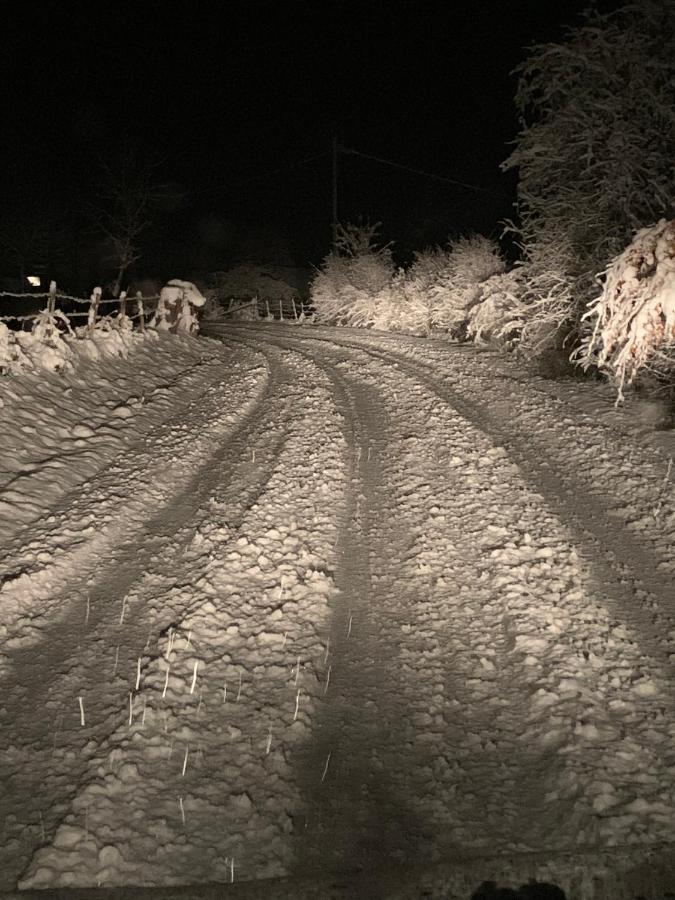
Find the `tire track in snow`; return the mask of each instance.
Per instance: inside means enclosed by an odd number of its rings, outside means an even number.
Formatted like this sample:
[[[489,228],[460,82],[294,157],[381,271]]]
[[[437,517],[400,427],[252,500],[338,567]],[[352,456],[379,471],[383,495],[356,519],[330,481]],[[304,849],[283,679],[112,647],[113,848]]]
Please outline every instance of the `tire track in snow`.
[[[238,427],[226,436],[181,490],[142,523],[142,531],[127,529],[122,542],[110,546],[109,557],[96,563],[87,553],[84,566],[69,572],[69,581],[50,597],[50,609],[60,610],[56,615],[40,610],[31,647],[21,642],[3,652],[8,677],[3,682],[5,701],[0,712],[0,730],[11,737],[0,773],[0,778],[11,787],[3,794],[3,806],[7,811],[8,842],[0,853],[0,868],[11,885],[35,843],[52,834],[118,722],[124,708],[136,660],[146,653],[152,637],[163,631],[174,612],[147,598],[169,596],[181,583],[181,565],[194,537],[208,512],[208,499],[216,493],[227,510],[227,525],[235,532],[246,511],[264,489],[268,476],[267,466],[281,454],[285,437],[273,427],[283,400],[280,372],[273,369],[261,395],[237,419]],[[76,697],[82,695],[88,712],[86,732],[82,738]],[[29,747],[32,763],[24,772],[17,762]],[[42,706],[47,713],[39,723],[26,712]],[[79,759],[66,750],[72,743],[83,746]],[[35,669],[35,652],[41,652],[40,670]],[[16,840],[21,841],[21,853],[17,853]],[[57,758],[60,771],[55,775]]]
[[[164,420],[184,411],[189,402],[189,388],[200,378],[208,385],[213,379],[218,360],[209,357],[207,352],[198,361],[180,362],[180,347],[177,366],[170,377],[153,377],[138,386],[125,376],[123,360],[106,360],[102,363],[81,362],[76,376],[66,373],[51,373],[33,394],[52,415],[46,433],[36,434],[27,441],[28,446],[19,448],[8,445],[17,423],[24,422],[23,430],[33,434],[34,410],[20,406],[21,394],[11,394],[0,408],[2,421],[8,425],[0,474],[0,509],[7,514],[0,525],[0,540],[3,554],[0,560],[0,580],[5,573],[1,570],[6,562],[14,570],[20,569],[22,533],[33,537],[31,526],[44,514],[44,496],[53,498],[53,514],[68,509],[81,493],[83,478],[90,479],[105,469],[121,450],[128,454],[138,450],[147,438],[148,422],[150,430],[158,428],[154,406],[162,408],[165,395],[172,390],[182,387],[171,409],[163,412]],[[82,411],[90,406],[92,393],[97,396],[99,387],[106,384],[105,375],[110,378],[119,377],[120,386],[116,404],[118,409],[131,405],[152,413],[139,422],[136,413],[131,441],[127,435],[130,420],[117,417],[113,408],[103,403],[94,411],[89,409],[90,416],[85,424],[80,418]],[[64,394],[57,411],[53,406],[54,379]],[[74,437],[72,428],[78,435],[84,423],[86,439]],[[65,450],[64,435],[70,436],[71,450]],[[160,343],[158,353],[166,352],[166,347]],[[33,498],[38,494],[38,504]]]
[[[549,445],[545,434],[528,434],[526,438],[517,432],[513,423],[491,412],[495,405],[466,399],[453,389],[418,356],[412,364],[410,357],[389,348],[384,350],[339,337],[338,341],[341,346],[395,366],[409,377],[424,384],[498,445],[504,446],[530,483],[545,498],[558,517],[579,536],[578,547],[596,573],[599,588],[611,586],[621,618],[639,632],[647,650],[675,672],[675,594],[672,576],[664,572],[664,564],[675,562],[671,543],[670,556],[654,555],[650,546],[638,541],[622,525],[611,500],[593,490],[592,482],[575,480],[574,474],[561,465],[560,445]],[[333,342],[331,338],[301,337],[301,341]],[[445,353],[452,353],[454,348],[447,348]]]
[[[438,758],[444,763],[443,741],[449,737],[458,747],[481,734],[487,743],[498,716],[490,706],[485,714],[466,713],[485,698],[460,690],[462,681],[476,681],[462,659],[468,648],[455,646],[449,674],[443,671],[442,643],[454,644],[440,615],[425,628],[426,607],[432,606],[430,586],[415,568],[407,575],[401,567],[414,534],[427,528],[424,506],[416,522],[406,501],[429,487],[424,476],[416,486],[407,480],[411,460],[388,459],[383,473],[380,462],[387,457],[386,448],[401,434],[419,430],[411,409],[400,414],[391,435],[381,427],[385,399],[367,381],[336,375],[337,366],[349,360],[330,350],[321,360],[307,354],[330,375],[342,407],[347,410],[345,430],[355,472],[351,510],[345,524],[343,562],[335,573],[343,594],[333,627],[332,657],[342,681],[334,687],[339,699],[325,704],[315,731],[317,738],[307,768],[314,773],[315,783],[306,782],[308,843],[299,847],[298,873],[313,865],[318,871],[330,858],[336,871],[361,870],[379,862],[438,859],[442,852],[465,855],[474,841],[480,848],[481,840],[469,829],[463,840],[439,841],[437,814],[447,804],[448,796],[432,797],[438,786]],[[511,828],[501,829],[504,848],[518,831],[513,823],[529,782],[534,805],[542,802],[548,780],[535,753],[529,754],[520,749],[520,776],[509,785],[489,784],[484,809],[499,809],[498,817]],[[453,709],[449,722],[441,726],[444,739],[433,751],[423,741],[425,728],[438,726],[444,694],[450,696]],[[457,533],[445,552],[464,558],[472,553]],[[326,785],[315,780],[318,769],[329,756],[333,775]],[[496,610],[497,646],[501,645],[502,615]],[[471,795],[463,815],[470,821],[475,795]],[[521,698],[514,692],[506,706],[522,706]],[[393,533],[377,534],[380,523],[387,522]],[[397,524],[404,534],[403,546],[394,539]],[[500,802],[491,804],[490,790],[497,788]],[[457,826],[461,816],[451,816],[445,827]],[[499,805],[510,792],[510,810]],[[364,501],[364,511],[357,517],[358,497]],[[274,344],[293,346],[275,334]],[[426,633],[419,642],[414,635],[418,627]],[[361,517],[369,525],[364,531],[358,526]],[[414,636],[401,639],[399,628]],[[454,625],[462,611],[453,609]],[[381,373],[377,382],[387,384]],[[434,474],[442,482],[441,469]],[[478,765],[478,777],[486,778]]]
[[[396,746],[399,759],[407,755],[403,746],[406,702],[397,685],[396,646],[387,630],[380,628],[377,589],[371,568],[375,533],[381,524],[383,479],[380,461],[392,436],[385,402],[377,387],[340,374],[332,358],[330,364],[296,348],[330,379],[337,407],[343,414],[343,431],[347,445],[349,481],[344,512],[338,538],[335,580],[339,593],[334,604],[330,637],[331,679],[313,725],[312,741],[297,758],[297,769],[304,800],[296,831],[296,874],[325,871],[327,866],[339,873],[417,857],[421,838],[410,799],[387,767],[391,747]]]
[[[482,577],[493,579],[497,589],[489,601],[492,630],[502,626],[502,641],[493,637],[491,650],[506,660],[522,697],[512,696],[514,708],[525,705],[525,734],[510,736],[521,759],[528,759],[521,741],[530,741],[539,760],[541,785],[535,791],[542,806],[548,805],[549,839],[555,847],[560,840],[601,847],[624,839],[646,841],[650,828],[654,840],[667,838],[673,819],[673,791],[667,773],[672,762],[667,690],[659,665],[655,667],[611,614],[615,576],[611,572],[609,595],[601,582],[578,569],[574,552],[554,519],[536,512],[547,492],[535,483],[536,495],[523,486],[524,519],[532,518],[533,548],[499,549],[504,540],[476,548],[504,562],[480,567],[480,553],[473,562]],[[553,597],[539,596],[541,609],[536,611],[537,583],[523,585],[514,582],[508,555],[520,556],[534,575],[551,569],[546,561],[557,554],[567,560],[559,578],[548,576]],[[502,836],[511,828],[517,848],[518,823],[525,847],[531,830],[535,845],[542,822],[536,813],[528,823],[517,811],[520,787],[512,784],[513,809],[506,814]],[[539,671],[536,660],[540,647],[551,639],[551,633],[560,635],[550,671]],[[312,339],[266,331],[265,340],[305,352]],[[467,736],[480,742],[473,749],[478,760],[490,743],[490,729],[475,721],[476,729]],[[438,384],[408,366],[404,376],[439,398]],[[387,354],[369,353],[358,347],[352,362],[366,358],[380,357],[383,376],[391,366]],[[514,529],[514,496],[494,508]],[[471,690],[461,705],[464,711],[480,703],[480,688],[471,699]],[[491,663],[484,646],[476,643],[476,659]],[[479,446],[489,432],[481,420],[475,443]],[[567,811],[562,821],[551,821],[551,809]],[[528,644],[532,647],[523,667],[512,658],[527,653]],[[469,837],[471,829],[458,829],[459,845]],[[551,789],[545,797],[542,789],[548,777]],[[332,354],[323,344],[321,361]],[[540,541],[551,534],[552,549]],[[494,818],[499,812],[498,801],[491,825],[499,833]],[[442,816],[444,799],[440,796],[437,810]],[[419,720],[433,727],[433,716]],[[455,403],[446,395],[442,399],[454,409]],[[489,793],[482,808],[490,810]],[[473,412],[463,402],[461,413]],[[549,750],[536,744],[544,738]],[[474,676],[466,682],[483,682]],[[572,528],[574,543],[579,532]],[[565,756],[571,765],[559,763]],[[471,746],[462,749],[471,756]],[[552,775],[546,770],[554,762]],[[537,808],[533,795],[531,809]]]
[[[172,620],[176,642],[171,650],[165,627],[154,651],[142,653],[142,677],[133,722],[124,723],[124,710],[113,719],[117,726],[96,751],[51,845],[36,854],[21,883],[22,887],[141,883],[176,884],[188,881],[228,880],[236,868],[237,878],[279,874],[286,858],[293,793],[285,759],[306,731],[319,671],[314,664],[324,658],[323,616],[330,579],[321,572],[321,558],[335,542],[324,533],[335,529],[319,510],[316,498],[297,491],[316,467],[312,418],[329,425],[330,414],[314,401],[305,420],[298,369],[275,351],[270,356],[270,369],[280,374],[259,421],[252,423],[252,433],[240,435],[248,455],[269,440],[269,455],[255,453],[260,468],[267,471],[258,491],[247,491],[236,522],[231,507],[241,498],[213,473],[217,504],[200,517],[195,538],[184,559],[176,562],[182,580],[171,590],[165,583],[141,585],[139,600],[167,606],[164,615]],[[331,461],[339,452],[327,427],[322,472],[331,471]],[[146,635],[137,610],[129,605],[138,649]],[[190,689],[194,662],[199,664],[198,692]],[[280,569],[269,568],[275,556],[283,560]],[[283,432],[282,444],[273,435]]]

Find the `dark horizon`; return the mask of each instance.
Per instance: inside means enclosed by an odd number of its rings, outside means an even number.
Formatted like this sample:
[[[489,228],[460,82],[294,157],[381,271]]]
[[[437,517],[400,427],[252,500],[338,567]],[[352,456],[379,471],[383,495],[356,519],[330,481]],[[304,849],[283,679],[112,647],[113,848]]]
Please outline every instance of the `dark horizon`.
[[[576,25],[589,0],[574,0],[556,8],[527,0],[506,6],[480,1],[460,11],[439,3],[359,6],[348,3],[232,3],[222,10],[206,10],[180,5],[99,3],[93,21],[76,4],[46,9],[39,3],[5,5],[6,46],[2,58],[5,84],[5,197],[20,186],[64,215],[78,214],[80,200],[95,193],[100,163],[131,147],[182,195],[161,229],[147,236],[148,247],[136,273],[156,275],[222,268],[235,258],[263,256],[297,265],[318,264],[329,247],[331,215],[331,141],[402,166],[398,169],[357,155],[339,156],[339,219],[382,221],[382,240],[391,241],[401,262],[414,251],[472,231],[499,236],[501,221],[514,215],[516,176],[498,169],[518,131],[512,70],[525,58],[527,45],[562,38],[566,26]],[[442,179],[461,181],[482,189],[477,192]],[[411,169],[439,176],[436,180]]]

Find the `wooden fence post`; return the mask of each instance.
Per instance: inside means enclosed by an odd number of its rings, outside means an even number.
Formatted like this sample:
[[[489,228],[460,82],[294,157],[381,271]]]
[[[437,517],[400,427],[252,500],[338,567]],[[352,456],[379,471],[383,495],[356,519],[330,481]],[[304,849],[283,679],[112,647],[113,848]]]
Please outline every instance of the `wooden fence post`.
[[[292,302],[294,317],[296,321],[297,321],[299,317],[298,314],[295,299],[296,298],[292,297]]]
[[[271,313],[270,309],[269,302],[266,298],[265,300],[266,314],[266,318],[269,319],[271,318]]]
[[[56,298],[56,291],[57,289],[56,282],[52,280],[50,282],[48,304],[48,312],[51,317],[55,313]]]
[[[124,320],[126,317],[126,303],[127,295],[126,291],[122,291],[119,298],[120,307],[118,316],[120,320]]]
[[[88,316],[88,330],[91,335],[93,333],[95,326],[98,307],[101,297],[102,291],[101,287],[95,287],[90,299],[90,304]]]
[[[284,322],[283,307],[283,300],[280,298],[279,302],[280,320]]]
[[[141,292],[140,291],[136,293],[137,310],[139,317],[139,326],[141,333],[145,332],[145,318],[143,301]]]

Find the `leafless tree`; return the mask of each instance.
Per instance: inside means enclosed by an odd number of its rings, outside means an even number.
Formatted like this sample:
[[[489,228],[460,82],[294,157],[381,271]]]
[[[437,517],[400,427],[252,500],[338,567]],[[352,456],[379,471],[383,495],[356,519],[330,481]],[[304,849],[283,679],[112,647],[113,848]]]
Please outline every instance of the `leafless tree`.
[[[162,208],[166,209],[167,201],[175,191],[175,187],[160,182],[156,177],[156,166],[142,164],[133,151],[129,151],[114,165],[102,164],[97,201],[87,204],[86,211],[96,231],[105,238],[109,249],[108,261],[114,264],[115,276],[110,289],[114,297],[119,296],[124,278],[131,266],[142,257],[142,237],[154,222]]]

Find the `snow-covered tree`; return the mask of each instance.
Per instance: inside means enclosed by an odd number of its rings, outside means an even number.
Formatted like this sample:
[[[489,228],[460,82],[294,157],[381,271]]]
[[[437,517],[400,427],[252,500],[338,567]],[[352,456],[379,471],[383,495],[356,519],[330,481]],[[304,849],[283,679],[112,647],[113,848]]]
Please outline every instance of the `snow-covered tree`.
[[[636,230],[668,214],[675,194],[675,80],[672,73],[675,54],[675,2],[671,0],[643,0],[629,3],[610,14],[587,11],[580,26],[569,30],[564,41],[534,46],[520,68],[516,101],[522,127],[513,151],[502,167],[519,169],[518,201],[519,229],[527,258],[548,256],[550,274],[560,285],[553,293],[550,313],[540,305],[536,312],[574,332],[587,303],[598,292],[594,278],[621,249]],[[548,295],[547,289],[539,296],[543,301]]]
[[[159,214],[179,202],[179,193],[174,185],[159,183],[156,178],[154,168],[140,163],[133,151],[128,151],[113,165],[102,164],[97,200],[86,205],[86,211],[95,231],[105,239],[108,260],[114,268],[115,274],[110,286],[113,297],[118,297],[129,269],[142,257],[141,239]]]
[[[617,382],[620,395],[625,382],[632,383],[641,371],[650,371],[657,379],[672,382],[675,375],[675,220],[662,220],[654,226],[640,230],[631,243],[608,267],[602,294],[591,306],[586,316],[594,327],[581,349],[580,360],[585,367],[593,365],[605,371]]]

